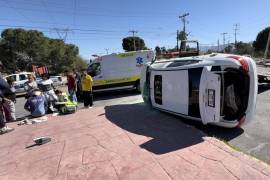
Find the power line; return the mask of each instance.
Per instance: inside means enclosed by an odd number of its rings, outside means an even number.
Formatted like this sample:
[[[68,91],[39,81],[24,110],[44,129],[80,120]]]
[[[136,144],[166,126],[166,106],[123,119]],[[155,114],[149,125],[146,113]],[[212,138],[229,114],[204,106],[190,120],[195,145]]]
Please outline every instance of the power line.
[[[76,13],[77,5],[77,1],[75,0],[74,0],[74,4],[73,13],[73,24],[75,27]]]
[[[7,6],[7,7],[12,9],[15,10],[15,11],[18,15],[23,17],[29,21],[31,22],[31,19],[30,19],[23,14],[16,10],[18,8],[15,8],[12,4],[8,3],[10,2],[6,0],[2,0]]]
[[[47,29],[51,30],[53,28],[42,26],[28,26],[14,25],[0,24],[0,26],[5,27],[9,27],[22,28],[26,28],[41,29],[45,29],[49,30]],[[116,31],[109,30],[95,29],[86,29],[74,28],[70,28],[70,30],[78,31],[87,32],[107,32],[111,33],[112,32],[118,32]]]
[[[175,16],[176,13],[172,13],[171,11],[158,11],[154,12],[146,11],[134,11],[126,10],[126,11],[122,9],[123,10],[119,10],[113,12],[116,13],[118,13],[122,15],[124,13],[128,13],[128,14],[132,13],[137,15],[140,14],[141,14],[142,17],[146,15],[147,14],[155,15],[158,14],[164,16],[165,15],[171,16]],[[91,6],[86,6],[88,5],[83,4],[83,6],[80,6],[76,5],[77,8],[80,8],[80,12],[83,8],[84,10],[84,12],[89,12],[89,10],[93,10],[109,12],[111,13],[114,11],[111,11],[116,9],[104,8],[99,8]],[[74,7],[74,3],[73,2],[72,6],[68,7],[62,3],[55,3],[58,1],[51,1],[51,2],[47,4],[49,4],[56,9],[64,9],[70,12],[72,11]],[[19,2],[24,1],[23,4],[36,6],[39,7],[40,7],[39,1],[31,1],[19,0],[21,1]],[[9,0],[10,2],[13,0]]]
[[[150,15],[143,14],[137,15],[139,14],[133,15],[125,15],[121,14],[117,15],[109,14],[95,13],[91,13],[88,11],[79,11],[81,12],[76,14],[83,15],[91,15],[91,17],[95,16],[100,17],[120,18],[152,18],[157,16],[157,14],[148,14]],[[14,7],[11,9],[18,10],[34,12],[37,12],[41,13],[43,11],[39,9],[38,9],[20,8]],[[55,11],[49,10],[48,12],[50,13],[61,14],[69,15],[73,15],[73,13],[69,11],[63,11],[59,10]],[[161,18],[168,18],[168,15],[167,17],[163,16],[158,17]],[[173,17],[173,15],[169,15],[172,17]],[[8,7],[6,8],[10,8],[12,7]]]

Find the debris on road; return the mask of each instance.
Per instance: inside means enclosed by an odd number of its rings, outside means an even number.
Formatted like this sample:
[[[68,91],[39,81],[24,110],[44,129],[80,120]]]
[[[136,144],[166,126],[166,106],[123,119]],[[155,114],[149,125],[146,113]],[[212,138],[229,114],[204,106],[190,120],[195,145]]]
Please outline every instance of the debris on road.
[[[18,125],[26,125],[39,123],[47,121],[48,117],[47,119],[47,116],[43,116],[43,117],[33,119],[29,119],[27,118],[19,122]]]

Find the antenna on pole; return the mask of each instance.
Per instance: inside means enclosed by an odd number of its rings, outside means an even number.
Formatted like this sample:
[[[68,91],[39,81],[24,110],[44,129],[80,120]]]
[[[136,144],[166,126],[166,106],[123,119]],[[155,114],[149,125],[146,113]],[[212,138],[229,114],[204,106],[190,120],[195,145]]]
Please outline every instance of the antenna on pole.
[[[237,40],[237,32],[239,29],[237,28],[241,25],[237,24],[234,24],[234,28],[235,26],[234,31],[235,45],[236,48]]]
[[[226,35],[229,33],[224,32],[220,34],[223,36],[223,52],[225,52],[225,47],[226,39]]]
[[[135,33],[139,33],[137,32],[139,31],[133,30],[128,31],[131,32],[133,36],[133,43],[134,51],[136,51],[135,37]]]

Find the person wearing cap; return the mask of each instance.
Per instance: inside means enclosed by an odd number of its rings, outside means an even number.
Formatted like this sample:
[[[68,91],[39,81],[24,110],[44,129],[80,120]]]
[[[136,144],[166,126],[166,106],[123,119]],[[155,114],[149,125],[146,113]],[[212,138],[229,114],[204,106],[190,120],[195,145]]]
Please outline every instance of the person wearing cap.
[[[33,93],[32,97],[28,98],[24,106],[25,110],[29,111],[30,112],[32,117],[40,117],[45,115],[46,113],[47,102],[45,98],[39,90],[34,90]]]

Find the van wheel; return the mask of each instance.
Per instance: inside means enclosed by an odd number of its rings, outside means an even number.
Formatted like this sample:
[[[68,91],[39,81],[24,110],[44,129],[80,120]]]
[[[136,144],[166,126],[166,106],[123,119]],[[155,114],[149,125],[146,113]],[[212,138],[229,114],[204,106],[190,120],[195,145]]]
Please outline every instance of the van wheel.
[[[141,92],[140,82],[138,82],[140,81],[136,82],[135,87],[136,91]]]

